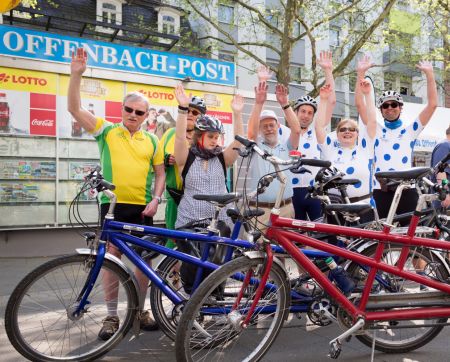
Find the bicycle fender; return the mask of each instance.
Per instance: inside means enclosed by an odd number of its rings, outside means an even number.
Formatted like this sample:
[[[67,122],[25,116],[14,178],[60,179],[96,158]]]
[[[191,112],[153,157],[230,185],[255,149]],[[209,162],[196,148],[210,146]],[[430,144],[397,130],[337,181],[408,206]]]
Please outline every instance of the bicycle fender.
[[[248,251],[243,253],[243,255],[244,255],[251,259],[261,258],[265,258],[266,254],[266,253],[259,251]],[[287,272],[283,262],[279,259],[279,258],[275,257],[273,258],[273,262],[277,264],[278,266],[282,268],[282,269],[285,274],[286,278],[287,278],[288,273]]]
[[[135,288],[138,296],[140,295],[139,292],[139,285],[135,276],[134,272],[120,259],[109,253],[105,253],[105,258],[114,263],[127,273],[132,281]],[[76,251],[78,254],[85,255],[96,255],[98,251],[85,248],[77,248]]]

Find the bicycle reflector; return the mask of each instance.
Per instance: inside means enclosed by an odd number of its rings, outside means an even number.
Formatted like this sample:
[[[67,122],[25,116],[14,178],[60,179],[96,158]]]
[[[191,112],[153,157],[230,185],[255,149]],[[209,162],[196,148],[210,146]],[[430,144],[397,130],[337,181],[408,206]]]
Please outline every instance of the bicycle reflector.
[[[302,156],[301,152],[297,150],[291,150],[289,153],[290,158],[297,159],[301,158]]]

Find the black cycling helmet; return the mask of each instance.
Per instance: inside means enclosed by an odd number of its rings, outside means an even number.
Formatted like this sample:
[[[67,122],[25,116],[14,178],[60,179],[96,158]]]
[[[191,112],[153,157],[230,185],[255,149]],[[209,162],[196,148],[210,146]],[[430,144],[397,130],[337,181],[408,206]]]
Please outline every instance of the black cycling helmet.
[[[313,98],[307,95],[302,97],[301,97],[296,100],[293,107],[294,111],[297,111],[298,108],[303,105],[309,105],[313,107],[314,109],[314,114],[317,110],[317,106],[318,107],[317,101]]]
[[[322,184],[323,191],[334,187],[333,182],[334,181],[340,180],[344,178],[345,174],[337,169],[336,167],[332,166],[331,167],[325,168],[321,168],[316,175],[315,180],[317,182]]]
[[[205,101],[201,98],[197,96],[193,96],[189,105],[190,108],[194,108],[198,110],[199,110],[202,115],[206,114],[207,109]]]
[[[384,91],[377,101],[377,108],[379,108],[383,105],[382,104],[388,101],[395,101],[399,103],[401,105],[403,105],[403,99],[401,95],[396,91],[388,90],[390,91]]]
[[[199,131],[218,132],[222,134],[224,134],[224,129],[222,123],[216,118],[212,116],[208,115],[201,115],[197,120],[195,124],[195,129]]]

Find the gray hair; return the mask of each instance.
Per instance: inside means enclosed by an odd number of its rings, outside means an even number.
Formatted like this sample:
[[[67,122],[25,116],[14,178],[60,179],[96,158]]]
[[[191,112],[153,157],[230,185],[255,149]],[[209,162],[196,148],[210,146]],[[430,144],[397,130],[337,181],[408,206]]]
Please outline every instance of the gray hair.
[[[133,92],[131,92],[126,95],[123,100],[123,104],[125,104],[127,100],[128,101],[134,102],[135,101],[141,101],[145,102],[147,112],[149,109],[150,105],[146,96],[139,92],[135,91]]]

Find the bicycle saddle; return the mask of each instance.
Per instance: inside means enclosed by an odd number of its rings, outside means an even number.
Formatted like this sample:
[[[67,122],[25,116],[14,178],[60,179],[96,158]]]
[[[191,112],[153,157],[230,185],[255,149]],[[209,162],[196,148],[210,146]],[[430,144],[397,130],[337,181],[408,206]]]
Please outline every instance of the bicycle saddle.
[[[193,195],[193,198],[200,201],[205,201],[218,204],[221,205],[226,205],[235,201],[239,200],[242,196],[238,193],[226,193],[228,194],[214,195],[207,195],[201,194]]]
[[[256,208],[254,209],[247,209],[242,213],[242,217],[245,219],[264,215],[264,210]],[[228,209],[227,212],[227,216],[228,216],[233,219],[233,217],[237,219],[240,215],[239,211],[234,209]]]
[[[333,204],[325,205],[324,207],[325,211],[333,212],[346,213],[355,214],[359,215],[364,213],[372,209],[372,205],[365,203],[354,203],[352,204]]]
[[[428,174],[432,169],[428,167],[418,167],[400,171],[384,171],[375,173],[375,176],[377,179],[382,178],[394,180],[414,180],[420,178]]]
[[[359,179],[343,179],[339,180],[335,180],[332,182],[336,185],[353,185],[357,184],[361,182]]]

